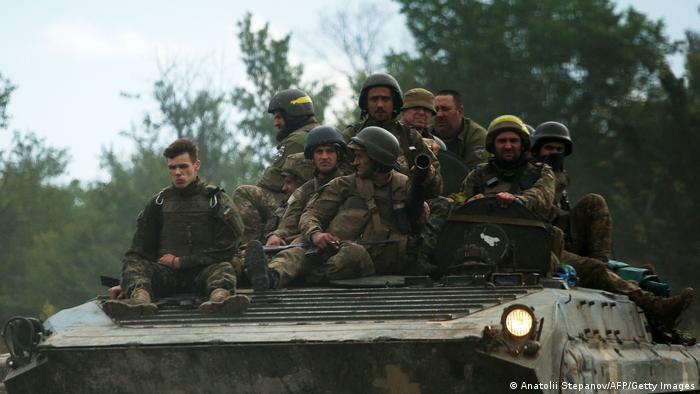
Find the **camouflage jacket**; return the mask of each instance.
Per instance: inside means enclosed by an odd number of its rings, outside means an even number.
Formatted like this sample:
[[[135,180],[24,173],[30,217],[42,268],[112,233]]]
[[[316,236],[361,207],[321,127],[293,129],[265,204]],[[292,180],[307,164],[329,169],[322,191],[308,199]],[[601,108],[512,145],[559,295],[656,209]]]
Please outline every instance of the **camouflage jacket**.
[[[277,147],[277,153],[272,164],[266,169],[263,175],[256,185],[265,188],[275,192],[281,192],[282,184],[284,178],[282,175],[282,170],[286,157],[295,153],[303,152],[306,139],[308,132],[319,125],[317,122],[313,121],[292,132],[283,139]]]
[[[517,168],[509,170],[501,169],[496,165],[494,160],[490,160],[488,163],[479,165],[475,170],[471,171],[462,184],[462,194],[465,201],[477,194],[482,193],[487,196],[492,196],[501,192],[508,192],[517,196],[517,200],[541,218],[546,219],[554,202],[555,190],[555,180],[553,171],[548,165],[541,163],[532,163],[526,162]]]
[[[138,258],[156,262],[163,254],[169,253],[179,257],[183,268],[207,265],[224,261],[229,261],[237,249],[243,232],[243,225],[237,209],[233,202],[223,190],[197,180],[184,189],[178,189],[172,186],[165,188],[151,199],[137,217],[137,228],[130,248],[125,255],[125,259]]]
[[[433,129],[430,130],[430,133],[436,135],[442,139],[446,146],[448,151],[457,156],[468,166],[470,170],[475,168],[478,164],[485,163],[488,159],[488,153],[485,149],[485,139],[487,132],[483,127],[471,119],[464,117],[461,130],[454,139],[448,141]]]
[[[338,177],[332,180],[320,189],[317,196],[310,202],[300,218],[299,227],[306,240],[311,240],[311,234],[318,232],[329,232],[345,240],[365,239],[370,240],[385,240],[392,233],[408,233],[410,229],[403,228],[402,217],[405,213],[405,204],[408,193],[409,184],[408,177],[396,171],[392,171],[388,180],[384,183],[379,185],[370,180],[360,178],[354,174]]]
[[[435,169],[435,177],[431,183],[427,188],[427,194],[426,199],[434,198],[440,195],[442,191],[442,176],[440,172],[440,165],[431,149],[424,143],[421,134],[416,130],[407,126],[403,125],[395,119],[380,123],[369,117],[363,121],[346,127],[342,133],[347,142],[363,129],[369,126],[379,126],[391,132],[399,141],[402,153],[397,160],[399,167],[399,171],[405,175],[410,175],[410,170],[414,165],[415,158],[418,154],[423,153],[429,156],[432,165]]]
[[[318,192],[320,188],[338,176],[339,171],[337,170],[327,176],[323,182],[316,177],[308,181],[294,191],[287,202],[287,207],[276,229],[266,236],[275,235],[289,242],[296,238],[300,235],[299,222],[302,214],[310,201]]]

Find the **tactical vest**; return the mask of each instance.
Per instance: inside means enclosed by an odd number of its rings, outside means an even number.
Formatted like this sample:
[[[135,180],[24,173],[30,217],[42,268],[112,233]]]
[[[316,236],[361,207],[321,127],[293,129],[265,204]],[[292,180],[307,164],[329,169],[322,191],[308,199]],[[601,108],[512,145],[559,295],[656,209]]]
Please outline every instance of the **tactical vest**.
[[[208,187],[192,195],[183,196],[176,191],[168,192],[168,188],[158,195],[156,203],[161,205],[162,217],[162,225],[160,235],[160,245],[159,256],[168,253],[178,256],[189,256],[207,249],[211,249],[216,247],[215,243],[216,231],[221,220],[216,214],[216,209],[218,205],[217,193],[211,193]]]
[[[506,192],[517,195],[530,188],[540,179],[542,170],[544,165],[538,162],[536,163],[528,163],[520,168],[514,170],[512,177],[506,177],[501,173],[490,163],[482,164],[476,167],[475,171],[476,181],[474,184],[474,195],[482,193],[483,194],[494,195],[502,192]]]

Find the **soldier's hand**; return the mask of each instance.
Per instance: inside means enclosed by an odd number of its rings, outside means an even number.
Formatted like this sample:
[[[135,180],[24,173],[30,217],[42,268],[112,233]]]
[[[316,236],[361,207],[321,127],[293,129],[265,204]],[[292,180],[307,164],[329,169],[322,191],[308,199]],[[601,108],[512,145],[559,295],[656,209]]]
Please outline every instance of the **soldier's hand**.
[[[117,299],[121,293],[122,291],[122,289],[120,285],[115,286],[111,287],[108,290],[108,294],[110,299]]]
[[[516,196],[510,193],[506,192],[501,192],[496,195],[497,204],[498,203],[501,208],[507,208],[509,205],[517,200]]]
[[[481,199],[485,197],[483,193],[478,193],[480,194],[477,194],[468,199],[467,202],[469,202]]]
[[[330,245],[336,245],[339,243],[340,239],[334,235],[330,233],[316,232],[311,236],[313,244],[320,249],[324,249]]]
[[[272,234],[267,238],[266,245],[269,246],[283,246],[287,244],[283,239],[274,234]]]
[[[159,259],[159,263],[166,266],[176,269],[182,268],[181,267],[181,263],[179,257],[175,256],[171,254],[165,254]]]

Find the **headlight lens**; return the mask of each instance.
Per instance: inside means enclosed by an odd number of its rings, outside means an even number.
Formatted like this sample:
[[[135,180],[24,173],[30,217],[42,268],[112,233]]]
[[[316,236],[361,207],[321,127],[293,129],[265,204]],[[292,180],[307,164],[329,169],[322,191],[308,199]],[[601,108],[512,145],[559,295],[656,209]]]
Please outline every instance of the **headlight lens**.
[[[523,337],[529,334],[533,327],[534,317],[531,311],[521,307],[510,309],[505,318],[505,327],[510,334],[516,337]]]

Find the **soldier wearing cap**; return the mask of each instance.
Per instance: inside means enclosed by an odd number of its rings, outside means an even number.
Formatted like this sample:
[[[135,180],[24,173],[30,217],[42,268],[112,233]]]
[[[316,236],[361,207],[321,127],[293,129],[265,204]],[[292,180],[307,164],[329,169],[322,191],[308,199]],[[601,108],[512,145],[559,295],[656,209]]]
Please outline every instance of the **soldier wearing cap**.
[[[429,128],[435,114],[434,97],[430,91],[422,88],[414,88],[405,93],[403,99],[403,105],[401,109],[401,124],[416,129],[422,136],[426,144],[432,149],[433,153],[437,156],[440,150],[447,150],[443,141],[430,132]]]
[[[275,210],[289,196],[282,191],[284,178],[282,168],[287,157],[292,154],[302,152],[308,131],[317,126],[312,100],[306,93],[298,89],[287,89],[279,92],[271,98],[267,111],[274,116],[274,124],[278,131],[276,138],[279,142],[274,162],[266,169],[262,177],[256,185],[241,185],[233,192],[233,200],[240,209],[245,228],[243,241],[247,242],[254,239],[262,239],[266,222]]]
[[[303,239],[319,250],[318,260],[304,259],[304,255],[295,250],[286,250],[275,257],[276,264],[271,264],[259,275],[268,287],[277,288],[283,287],[292,280],[302,275],[308,283],[324,283],[332,280],[353,278],[377,274],[405,274],[410,263],[406,255],[406,245],[413,230],[406,210],[409,187],[408,177],[392,169],[400,152],[399,141],[389,132],[379,127],[371,126],[364,129],[350,140],[348,148],[353,150],[355,173],[333,179],[319,190],[317,197],[311,200],[298,222]],[[381,245],[363,246],[352,240],[389,242]]]
[[[465,117],[460,93],[454,90],[440,90],[435,97],[435,110],[434,125],[430,132],[438,137],[445,143],[447,150],[458,157],[472,170],[479,164],[486,162],[488,158],[488,153],[485,149],[486,130],[472,119]]]
[[[361,120],[357,123],[346,128],[343,132],[344,139],[348,141],[366,127],[373,126],[380,127],[390,132],[399,142],[400,150],[396,164],[400,172],[406,175],[410,175],[411,168],[415,165],[415,158],[421,153],[427,154],[431,160],[431,174],[428,179],[429,198],[437,197],[442,192],[442,177],[439,171],[439,163],[431,149],[424,143],[421,134],[416,130],[400,123],[397,118],[403,105],[403,100],[401,88],[394,77],[385,73],[376,73],[371,75],[365,80],[360,93],[358,104],[361,110]]]

